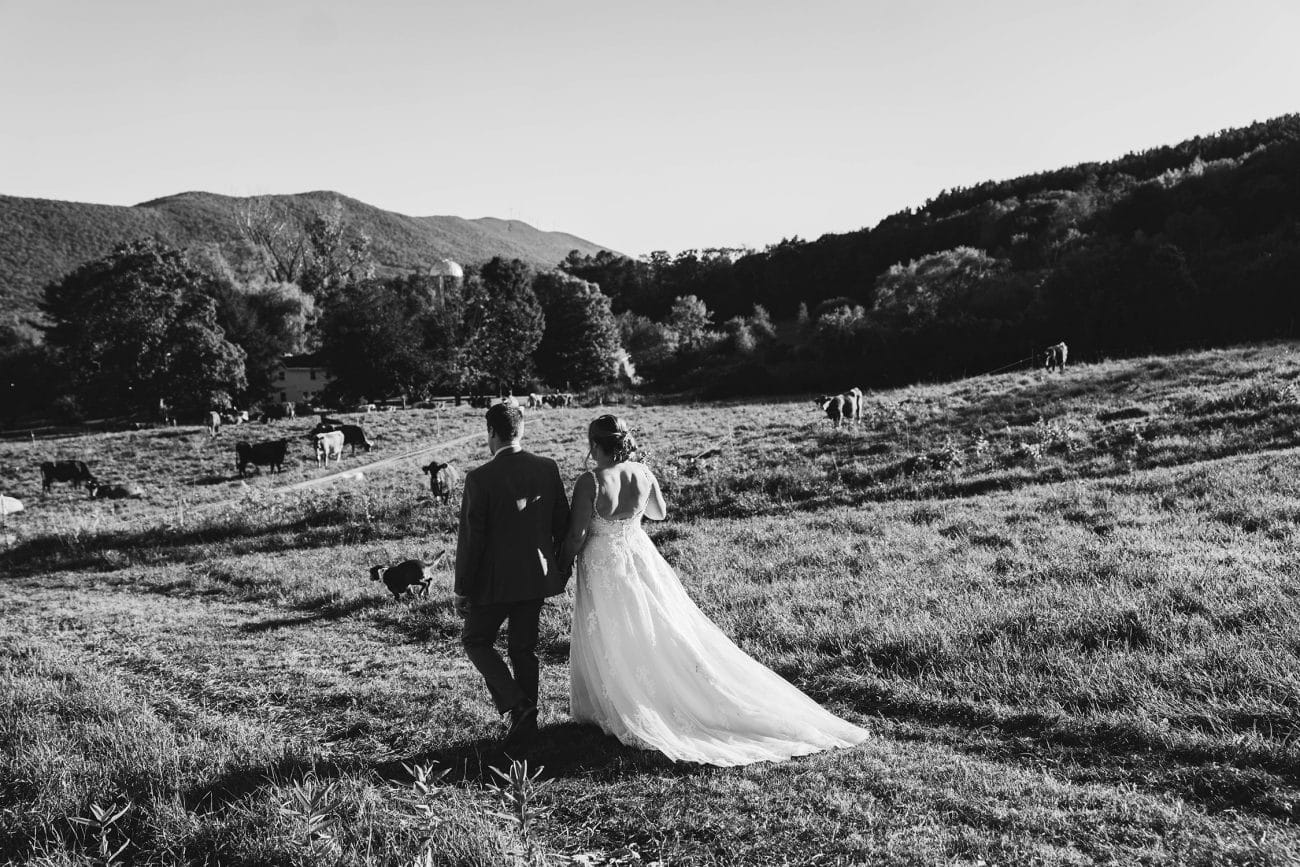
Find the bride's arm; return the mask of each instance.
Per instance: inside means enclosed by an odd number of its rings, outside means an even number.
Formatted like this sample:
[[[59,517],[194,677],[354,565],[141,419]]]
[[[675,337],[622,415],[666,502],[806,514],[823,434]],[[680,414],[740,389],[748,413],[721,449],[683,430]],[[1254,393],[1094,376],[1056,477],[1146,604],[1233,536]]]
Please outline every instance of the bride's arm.
[[[584,473],[575,484],[570,512],[568,528],[561,551],[560,566],[562,571],[567,572],[572,569],[573,563],[583,546],[594,508],[595,488],[594,478],[588,473]]]
[[[650,481],[650,490],[645,509],[645,515],[653,520],[664,520],[667,516],[666,504],[657,479],[651,470],[647,466],[646,471]]]

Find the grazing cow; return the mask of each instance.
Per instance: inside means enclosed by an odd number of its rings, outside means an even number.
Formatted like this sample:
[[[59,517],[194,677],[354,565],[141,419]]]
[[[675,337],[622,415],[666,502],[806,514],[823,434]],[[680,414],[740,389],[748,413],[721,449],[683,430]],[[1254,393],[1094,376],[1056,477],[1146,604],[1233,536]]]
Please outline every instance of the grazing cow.
[[[256,467],[267,466],[270,473],[281,473],[289,442],[286,438],[251,444],[242,440],[236,444],[236,450],[237,458],[236,462],[237,470],[241,478],[245,476],[246,467],[251,464]]]
[[[486,409],[490,407],[492,403],[491,398],[483,396],[470,396],[468,399],[468,403],[471,408],[478,409]]]
[[[832,396],[823,396],[814,401],[826,414],[827,418],[831,421],[833,427],[838,428],[844,415],[845,404],[844,395],[837,394]]]
[[[1065,342],[1061,342],[1052,346],[1048,347],[1045,353],[1045,366],[1048,372],[1057,369],[1063,373],[1065,369],[1068,353],[1068,348]]]
[[[52,485],[55,481],[64,482],[70,482],[74,488],[80,488],[84,482],[89,485],[96,483],[85,462],[77,460],[63,460],[51,462],[44,462],[39,465],[42,476],[42,490],[47,493],[52,489]]]
[[[317,466],[328,466],[329,459],[333,457],[336,462],[341,462],[342,452],[344,444],[344,435],[342,431],[332,431],[328,432],[315,434],[315,453]]]
[[[114,484],[103,485],[92,481],[87,486],[89,497],[96,499],[141,499],[144,495],[144,490],[140,485],[132,483],[124,485]]]
[[[219,433],[222,422],[222,418],[221,414],[215,411],[210,411],[207,416],[207,422],[206,424],[208,432],[211,437],[215,437]]]
[[[529,393],[528,398],[528,408],[533,409],[540,409],[543,405],[542,397],[535,393]]]
[[[382,580],[394,597],[399,598],[404,592],[412,597],[419,596],[427,597],[431,581],[426,573],[426,564],[419,560],[411,559],[390,566],[376,565],[370,568],[370,580],[377,581]]]
[[[343,435],[344,445],[351,446],[351,454],[355,456],[356,448],[359,446],[363,447],[366,452],[370,452],[373,447],[373,443],[366,436],[362,427],[358,425],[343,424],[338,429]]]
[[[430,476],[430,490],[434,497],[441,500],[445,505],[449,502],[453,489],[459,486],[461,482],[461,474],[455,467],[448,463],[440,463],[435,460],[421,468],[422,472]]]

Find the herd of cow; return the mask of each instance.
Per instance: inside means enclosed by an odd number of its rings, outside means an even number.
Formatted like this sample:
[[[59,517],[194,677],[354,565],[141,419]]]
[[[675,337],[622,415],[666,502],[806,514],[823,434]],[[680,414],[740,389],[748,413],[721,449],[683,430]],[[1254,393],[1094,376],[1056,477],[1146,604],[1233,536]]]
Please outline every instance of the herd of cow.
[[[123,499],[144,497],[143,488],[136,484],[103,484],[98,481],[86,463],[80,460],[59,460],[40,463],[43,493],[50,493],[55,482],[70,483],[74,489],[86,488],[91,498]],[[317,466],[327,466],[330,460],[341,461],[343,449],[349,447],[353,456],[359,447],[369,453],[375,445],[360,425],[347,424],[322,414],[318,423],[302,437],[313,443]],[[265,467],[271,473],[281,473],[292,438],[281,438],[253,443],[241,440],[235,443],[236,469],[242,479],[250,468],[258,469]],[[447,504],[463,478],[454,465],[436,460],[420,469],[429,476],[430,489],[435,499]],[[219,426],[209,426],[209,433],[216,436]]]
[[[317,466],[328,466],[330,460],[341,461],[344,447],[350,447],[353,456],[359,446],[369,453],[375,446],[360,425],[344,423],[321,414],[320,421],[303,437],[313,443]],[[267,467],[270,473],[281,472],[289,444],[289,437],[255,443],[240,441],[236,443],[236,469],[242,479],[245,475],[248,467]]]

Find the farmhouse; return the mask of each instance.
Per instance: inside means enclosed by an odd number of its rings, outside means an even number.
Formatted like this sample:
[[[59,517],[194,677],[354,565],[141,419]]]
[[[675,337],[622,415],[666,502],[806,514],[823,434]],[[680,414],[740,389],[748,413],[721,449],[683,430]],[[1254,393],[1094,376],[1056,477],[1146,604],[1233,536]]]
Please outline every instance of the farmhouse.
[[[321,358],[315,353],[295,355],[287,355],[282,358],[280,366],[274,377],[273,384],[278,391],[278,395],[281,402],[287,401],[310,404],[319,399],[320,391],[334,379],[324,370]]]

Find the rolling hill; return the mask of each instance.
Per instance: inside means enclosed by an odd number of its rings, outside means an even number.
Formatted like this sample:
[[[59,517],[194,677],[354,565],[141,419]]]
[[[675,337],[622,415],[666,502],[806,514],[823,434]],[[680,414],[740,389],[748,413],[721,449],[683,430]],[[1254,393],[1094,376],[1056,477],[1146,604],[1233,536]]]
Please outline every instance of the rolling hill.
[[[83,263],[107,252],[118,243],[142,237],[155,238],[183,248],[218,248],[228,252],[242,245],[235,217],[248,200],[202,192],[186,192],[128,207],[0,196],[0,320],[13,321],[33,313],[43,286]],[[333,192],[321,191],[271,197],[301,222],[340,203],[349,224],[372,237],[373,251],[382,272],[405,272],[444,256],[462,263],[478,263],[499,255],[523,260],[538,266],[553,267],[574,249],[590,255],[606,248],[568,233],[543,231],[520,221],[491,218],[469,219],[452,216],[414,217],[390,212]]]

